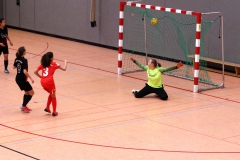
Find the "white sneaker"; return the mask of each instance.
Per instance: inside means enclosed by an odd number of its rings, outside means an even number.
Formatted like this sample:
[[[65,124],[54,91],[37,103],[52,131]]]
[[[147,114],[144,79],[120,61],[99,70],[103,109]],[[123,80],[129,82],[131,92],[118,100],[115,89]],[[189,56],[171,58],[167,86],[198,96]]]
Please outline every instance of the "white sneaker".
[[[139,90],[132,90],[132,92],[133,94],[137,92],[139,92]]]
[[[8,74],[11,73],[7,70],[9,69],[4,69],[4,72]]]

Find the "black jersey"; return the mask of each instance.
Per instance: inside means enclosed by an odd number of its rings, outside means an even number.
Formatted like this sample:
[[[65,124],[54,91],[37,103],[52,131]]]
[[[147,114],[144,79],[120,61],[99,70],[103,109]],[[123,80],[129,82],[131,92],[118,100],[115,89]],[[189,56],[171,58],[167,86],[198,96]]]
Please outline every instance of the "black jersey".
[[[8,44],[7,43],[8,30],[6,26],[5,25],[4,29],[1,29],[0,27],[0,43]]]
[[[23,57],[19,58],[21,59],[16,58],[14,62],[14,66],[17,68],[17,72],[16,79],[14,79],[18,82],[22,82],[27,81],[27,76],[23,73],[25,72],[23,72],[25,68],[28,72],[28,63],[27,59],[26,59]]]

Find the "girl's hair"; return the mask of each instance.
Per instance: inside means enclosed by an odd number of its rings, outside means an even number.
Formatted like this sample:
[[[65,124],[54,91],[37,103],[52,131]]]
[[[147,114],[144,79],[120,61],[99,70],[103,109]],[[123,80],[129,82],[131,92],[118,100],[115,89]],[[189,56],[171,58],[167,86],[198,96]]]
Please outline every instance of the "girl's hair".
[[[53,56],[53,53],[52,52],[48,52],[44,54],[41,59],[41,65],[45,68],[49,66],[50,66]]]
[[[1,24],[3,20],[6,20],[4,18],[0,18],[0,22]]]
[[[21,47],[20,46],[16,54],[17,59],[20,59],[23,55],[26,50],[24,46]]]
[[[161,64],[156,61],[155,59],[151,59],[151,63],[155,66],[153,67],[161,67]]]

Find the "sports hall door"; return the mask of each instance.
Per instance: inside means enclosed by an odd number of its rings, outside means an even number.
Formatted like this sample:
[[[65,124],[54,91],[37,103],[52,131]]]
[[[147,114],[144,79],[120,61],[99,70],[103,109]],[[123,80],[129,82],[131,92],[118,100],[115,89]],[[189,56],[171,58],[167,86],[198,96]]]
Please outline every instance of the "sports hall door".
[[[34,25],[34,6],[35,0],[3,0],[3,10],[4,18],[6,19],[7,23],[7,25],[15,27],[18,27],[26,29],[34,30],[35,26]]]

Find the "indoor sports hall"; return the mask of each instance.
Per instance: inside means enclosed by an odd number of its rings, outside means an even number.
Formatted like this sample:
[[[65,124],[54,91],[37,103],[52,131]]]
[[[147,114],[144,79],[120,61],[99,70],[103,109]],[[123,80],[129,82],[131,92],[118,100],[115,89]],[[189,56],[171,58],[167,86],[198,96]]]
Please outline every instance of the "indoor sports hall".
[[[35,32],[30,28],[19,27],[9,24],[8,33],[14,46],[9,45],[9,74],[4,73],[3,55],[0,56],[0,82],[1,86],[0,103],[0,160],[30,160],[34,159],[45,160],[240,160],[240,77],[237,71],[228,66],[227,71],[222,72],[215,66],[206,70],[207,76],[203,77],[199,74],[198,84],[195,77],[187,79],[181,75],[188,76],[187,72],[196,73],[196,61],[189,58],[189,62],[183,61],[184,65],[176,77],[171,75],[176,73],[163,74],[162,80],[169,100],[161,100],[154,94],[150,94],[142,98],[135,98],[131,90],[141,90],[148,80],[146,71],[139,71],[131,68],[129,72],[121,73],[127,65],[127,69],[134,65],[129,58],[134,58],[142,62],[140,51],[133,55],[130,51],[121,51],[121,15],[116,21],[117,32],[115,42],[110,41],[116,46],[100,45],[90,40],[79,41],[72,35],[57,35],[42,31]],[[40,63],[42,56],[49,51],[54,52],[54,61],[63,66],[64,60],[68,60],[67,71],[56,70],[54,77],[56,88],[57,107],[58,115],[54,116],[44,111],[47,101],[48,94],[41,85],[40,80],[34,73]],[[20,90],[15,81],[16,71],[13,67],[16,52],[21,45],[27,49],[25,57],[28,61],[28,72],[35,81],[31,84],[35,93],[27,106],[33,110],[27,113],[21,111],[22,97],[24,93]],[[164,59],[160,56],[153,56],[166,67],[175,66],[182,57]],[[101,26],[101,20],[97,18],[90,25],[88,16],[87,31],[95,30],[89,34],[94,34],[97,28]],[[237,61],[231,60],[229,53],[228,42],[225,42],[225,60],[235,64],[239,64],[239,57],[235,57]],[[119,1],[117,1],[116,8],[117,16],[119,16]],[[222,45],[220,41],[211,45],[217,47]],[[150,2],[156,5],[157,1],[146,1],[144,3]],[[207,78],[211,79],[210,83],[205,85]],[[206,66],[199,66],[199,70],[203,70]],[[159,4],[171,5],[164,1]],[[96,8],[98,12],[99,2],[94,2],[98,4]],[[160,23],[159,18],[154,27]],[[138,14],[130,13],[132,17]],[[96,36],[103,41],[102,36]],[[128,41],[129,46],[135,46]],[[221,56],[221,46],[218,52]],[[89,0],[88,7],[92,5]],[[123,48],[128,45],[123,43]],[[153,52],[149,48],[148,53]],[[127,30],[133,34],[135,32]],[[209,47],[208,51],[213,49]],[[71,30],[70,26],[67,30]]]

